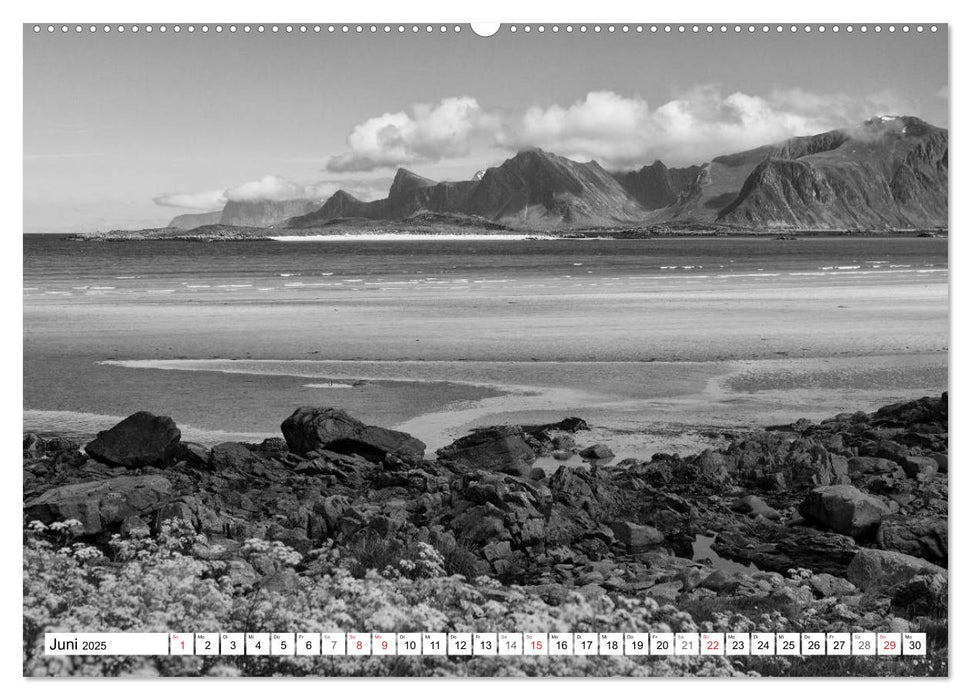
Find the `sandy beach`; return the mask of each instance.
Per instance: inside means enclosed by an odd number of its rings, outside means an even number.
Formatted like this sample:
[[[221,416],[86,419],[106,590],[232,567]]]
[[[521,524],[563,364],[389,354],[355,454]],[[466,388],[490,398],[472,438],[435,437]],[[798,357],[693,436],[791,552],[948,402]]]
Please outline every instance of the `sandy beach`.
[[[25,280],[25,429],[45,430],[68,421],[80,432],[100,428],[138,408],[175,415],[210,443],[231,434],[252,437],[277,434],[279,422],[297,405],[338,405],[367,421],[404,428],[436,448],[475,425],[552,420],[571,414],[584,417],[629,452],[687,450],[712,440],[711,431],[759,426],[796,415],[816,418],[943,390],[947,384],[948,280],[946,265],[889,264],[874,252],[873,264],[727,270],[653,269],[643,275],[608,264],[565,262],[547,272],[472,274],[462,271],[421,277],[338,274],[284,277],[261,270],[231,270],[232,279],[130,279],[57,285]],[[624,434],[646,430],[653,436],[649,445],[641,435],[624,448]]]

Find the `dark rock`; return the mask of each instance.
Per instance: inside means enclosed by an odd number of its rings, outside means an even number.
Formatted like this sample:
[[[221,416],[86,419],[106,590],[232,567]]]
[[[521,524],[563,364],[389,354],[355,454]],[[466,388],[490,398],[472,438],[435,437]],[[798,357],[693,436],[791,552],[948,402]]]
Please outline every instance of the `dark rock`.
[[[846,571],[846,577],[859,588],[868,591],[876,590],[889,591],[921,574],[941,574],[946,576],[946,570],[923,559],[897,552],[874,549],[862,549],[857,552]]]
[[[261,467],[263,463],[262,459],[242,443],[226,442],[214,446],[210,452],[209,465],[212,470],[220,472],[228,471],[250,472],[255,467]]]
[[[282,423],[281,428],[289,449],[299,454],[306,454],[312,451],[328,450],[343,454],[355,454],[378,463],[388,454],[410,459],[420,459],[424,454],[425,444],[408,434],[375,426],[368,426],[337,408],[300,407]]]
[[[721,556],[736,561],[753,564],[764,571],[774,571],[783,574],[794,568],[806,568],[818,573],[827,573],[837,576],[846,577],[846,570],[859,548],[853,539],[848,536],[801,527],[788,527],[769,521],[761,521],[758,527],[720,532],[712,545],[712,550]]]
[[[201,468],[209,465],[210,450],[200,443],[187,442],[180,442],[174,457],[175,461],[184,462],[194,468]]]
[[[946,575],[941,573],[919,574],[896,588],[893,593],[891,603],[893,607],[903,610],[908,617],[917,616],[946,617],[948,605],[948,579]]]
[[[748,495],[737,500],[730,508],[734,511],[751,515],[764,517],[770,520],[778,520],[782,517],[779,512],[770,506],[762,499],[753,495]]]
[[[629,553],[641,553],[664,542],[664,535],[655,527],[637,524],[626,521],[616,521],[609,526],[615,537],[626,546]]]
[[[164,466],[172,461],[178,449],[181,434],[174,421],[166,416],[156,416],[147,412],[136,412],[108,430],[99,432],[96,438],[85,446],[85,452],[94,459],[107,465],[128,467],[151,466]]]
[[[529,478],[535,481],[541,481],[546,478],[546,472],[541,468],[536,467],[531,470],[529,474]]]
[[[596,444],[580,451],[579,456],[586,460],[602,462],[603,461],[608,461],[614,458],[615,455],[611,449],[605,445],[601,444]]]
[[[121,476],[103,481],[78,483],[50,489],[37,498],[27,502],[24,506],[28,519],[36,519],[46,524],[73,519],[80,520],[84,534],[95,535],[122,523],[127,516],[148,514],[158,510],[173,497],[173,488],[169,480],[159,475]]]
[[[497,426],[477,430],[438,450],[438,457],[469,467],[521,476],[528,476],[536,456],[524,439],[522,431],[517,426]]]
[[[843,597],[853,594],[856,590],[856,586],[846,579],[825,573],[812,575],[808,580],[809,585],[822,597]]]
[[[730,594],[735,592],[740,586],[740,582],[732,575],[717,568],[699,583],[699,587],[714,591],[721,594]]]
[[[884,519],[877,530],[876,541],[880,548],[899,552],[922,558],[939,565],[947,567],[948,561],[948,532],[947,523],[944,518],[931,516],[908,516],[893,515]]]
[[[930,457],[914,456],[906,456],[901,465],[908,477],[914,478],[921,476],[930,476],[938,472],[938,461]]]
[[[875,532],[882,518],[890,513],[889,508],[879,499],[849,485],[824,486],[813,490],[799,506],[799,512],[806,518],[837,532],[855,537],[861,537]]]

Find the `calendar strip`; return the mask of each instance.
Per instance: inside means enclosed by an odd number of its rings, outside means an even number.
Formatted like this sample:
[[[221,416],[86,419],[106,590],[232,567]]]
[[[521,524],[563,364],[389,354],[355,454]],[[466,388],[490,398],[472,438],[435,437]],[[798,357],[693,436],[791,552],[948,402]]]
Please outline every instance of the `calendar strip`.
[[[95,656],[99,655],[150,656],[436,656],[463,657],[500,656],[926,656],[926,634],[909,632],[808,633],[784,632],[777,633],[563,632],[374,632],[118,633],[70,633],[53,632],[45,634],[45,654],[49,656]]]

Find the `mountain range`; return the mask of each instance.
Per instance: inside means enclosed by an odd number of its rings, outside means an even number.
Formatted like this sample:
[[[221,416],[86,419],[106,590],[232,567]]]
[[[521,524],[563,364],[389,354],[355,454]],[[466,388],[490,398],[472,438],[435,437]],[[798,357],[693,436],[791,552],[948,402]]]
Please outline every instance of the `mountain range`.
[[[669,225],[713,225],[749,230],[796,229],[878,230],[940,228],[948,226],[948,131],[909,116],[881,116],[857,125],[713,158],[709,163],[673,169],[658,161],[633,171],[609,172],[595,161],[582,163],[535,148],[525,150],[466,181],[438,182],[399,168],[386,198],[366,203],[341,189],[321,204],[309,201],[228,203],[219,216],[218,224],[306,229],[356,221],[400,221],[420,215],[440,214],[531,230]],[[176,217],[172,226],[187,226],[200,216],[198,225],[211,222],[214,213]]]

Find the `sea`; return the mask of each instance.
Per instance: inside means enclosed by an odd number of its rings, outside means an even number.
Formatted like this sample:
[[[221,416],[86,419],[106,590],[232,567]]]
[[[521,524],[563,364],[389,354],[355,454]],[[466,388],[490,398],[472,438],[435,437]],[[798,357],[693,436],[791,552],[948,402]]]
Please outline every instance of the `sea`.
[[[649,458],[654,452],[688,452],[719,444],[742,431],[805,417],[816,419],[944,391],[948,381],[949,317],[948,239],[909,237],[697,237],[626,240],[469,237],[377,239],[365,236],[309,240],[221,241],[83,241],[60,235],[30,234],[23,237],[24,430],[89,437],[138,409],[173,416],[187,438],[208,444],[280,436],[280,422],[300,405],[338,406],[369,423],[406,430],[436,449],[475,427],[505,423],[537,423],[578,415],[593,427],[582,440],[610,444],[619,457]]]

